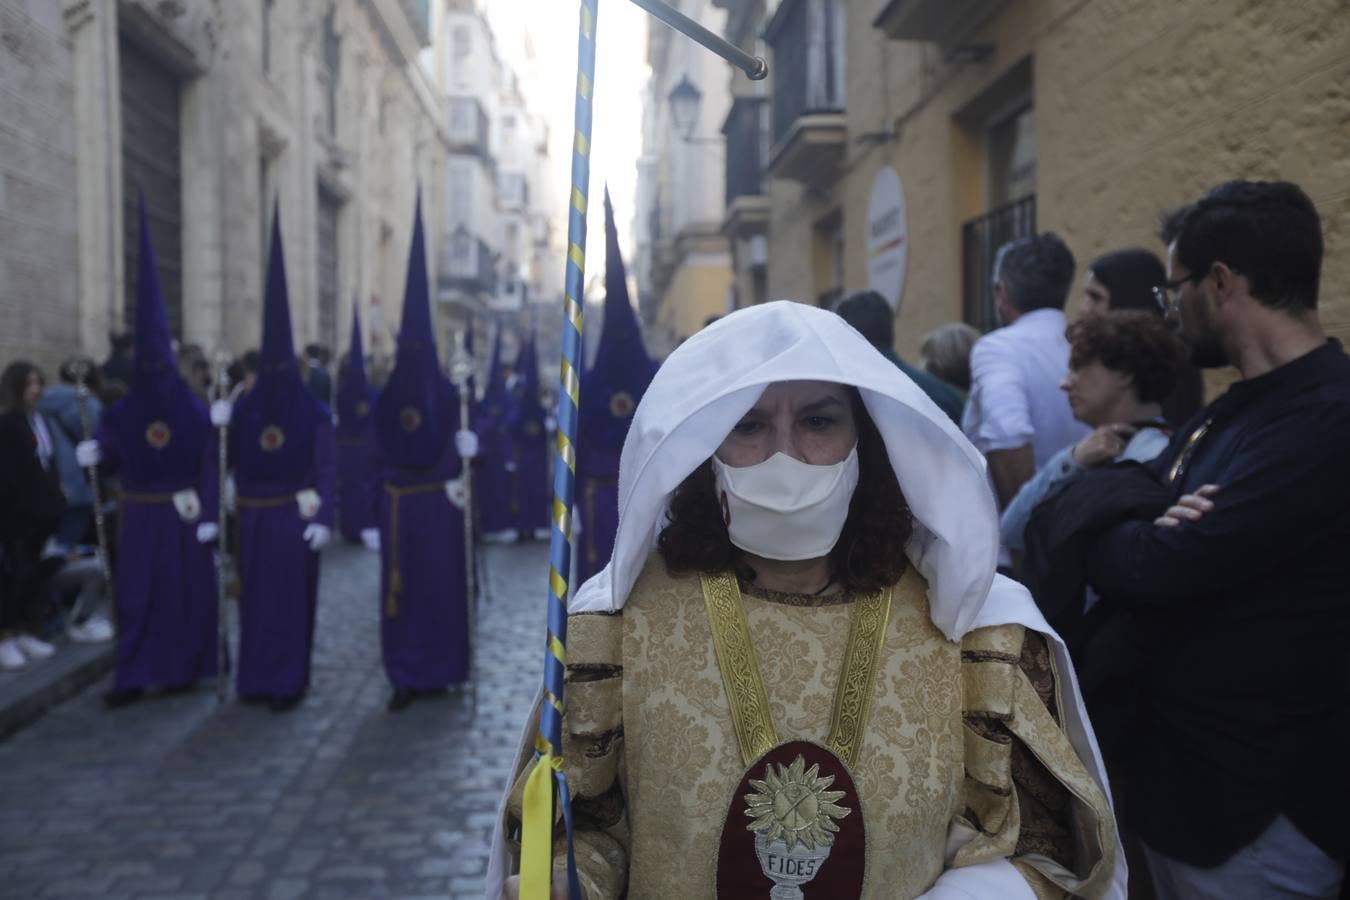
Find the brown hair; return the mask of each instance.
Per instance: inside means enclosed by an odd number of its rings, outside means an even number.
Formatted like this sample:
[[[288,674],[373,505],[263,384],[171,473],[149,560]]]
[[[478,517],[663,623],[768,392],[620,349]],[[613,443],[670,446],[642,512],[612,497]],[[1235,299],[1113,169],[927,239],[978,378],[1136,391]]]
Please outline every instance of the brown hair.
[[[904,549],[913,531],[912,516],[892,468],[884,441],[854,387],[848,388],[858,437],[859,479],[840,538],[830,553],[834,579],[849,593],[870,593],[896,583],[908,565]],[[658,549],[671,575],[735,570],[743,579],[754,581],[755,573],[729,539],[710,462],[704,461],[671,494],[667,523],[658,538]]]
[[[1177,382],[1183,362],[1183,346],[1166,321],[1151,313],[1133,311],[1113,311],[1106,315],[1077,320],[1067,328],[1066,336],[1071,345],[1069,366],[1076,369],[1096,361],[1107,368],[1130,376],[1140,401],[1145,403],[1160,402],[1170,396]]]

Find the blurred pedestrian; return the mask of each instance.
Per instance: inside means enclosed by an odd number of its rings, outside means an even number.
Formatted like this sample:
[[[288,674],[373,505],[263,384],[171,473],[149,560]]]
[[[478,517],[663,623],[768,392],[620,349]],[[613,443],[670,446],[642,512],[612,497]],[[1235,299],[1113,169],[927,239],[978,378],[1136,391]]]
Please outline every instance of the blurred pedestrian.
[[[237,497],[240,637],[237,688],[242,701],[267,701],[274,712],[286,712],[300,703],[309,687],[321,549],[329,543],[336,510],[336,447],[331,413],[302,383],[293,342],[279,216],[274,213],[264,304],[262,340],[257,381],[228,411],[228,401],[217,401],[229,414],[229,451]]]
[[[104,696],[105,706],[118,707],[142,698],[147,687],[181,691],[218,674],[217,635],[218,611],[211,545],[219,532],[218,447],[206,405],[188,385],[175,363],[153,246],[142,206],[139,237],[134,366],[128,394],[104,414],[94,441],[82,442],[76,449],[81,467],[98,466],[120,480],[118,562],[116,571],[117,647],[113,690]]]
[[[380,505],[381,592],[379,602],[383,664],[394,691],[387,706],[390,712],[402,711],[415,700],[463,684],[472,678],[470,621],[466,574],[464,465],[477,453],[477,440],[472,431],[460,428],[458,390],[440,371],[431,316],[426,256],[419,201],[412,234],[403,310],[393,372],[375,404],[374,427],[383,490]]]
[[[1068,368],[1069,346],[1065,336],[1066,319],[1063,311],[1074,276],[1074,257],[1060,238],[1051,232],[1003,244],[996,256],[993,271],[993,292],[1002,327],[982,337],[974,346],[971,357],[972,388],[961,423],[965,434],[987,459],[990,476],[1000,508],[1006,507],[1023,484],[1059,450],[1083,437],[1088,429],[1073,418],[1072,410],[1059,386]],[[1002,564],[1011,563],[1005,551]]]
[[[306,382],[310,390],[322,403],[331,406],[333,402],[333,383],[328,367],[330,356],[326,347],[316,343],[306,345],[302,362],[307,374]]]
[[[1000,533],[1005,546],[1016,552],[1024,548],[1022,533],[1033,509],[1056,484],[1084,470],[1120,459],[1148,462],[1165,449],[1172,430],[1162,416],[1161,402],[1172,390],[1183,359],[1182,344],[1162,320],[1148,312],[1122,312],[1084,318],[1070,325],[1066,334],[1071,348],[1068,371],[1061,385],[1076,419],[1093,429],[1085,438],[1058,451],[1020,490],[1001,515]]]
[[[1162,318],[1166,312],[1155,297],[1155,288],[1165,282],[1164,266],[1152,252],[1141,249],[1128,249],[1108,253],[1092,261],[1084,278],[1083,297],[1079,310],[1079,318],[1086,318],[1111,311],[1132,310],[1150,313]],[[1187,360],[1178,374],[1175,388],[1163,403],[1163,416],[1174,428],[1184,425],[1203,405],[1204,385],[1200,369]]]
[[[337,420],[336,429],[338,481],[338,520],[343,537],[351,542],[362,541],[368,548],[377,549],[379,539],[377,515],[379,503],[378,459],[371,419],[378,393],[367,383],[359,311],[354,303],[350,348],[340,368],[337,396]]]
[[[943,325],[927,333],[921,341],[920,350],[924,370],[939,378],[956,389],[961,393],[963,404],[971,386],[970,358],[974,344],[980,337],[979,331],[966,323],[955,322]]]
[[[14,361],[0,375],[0,669],[22,669],[28,662],[50,658],[55,648],[38,636],[47,614],[43,607],[46,580],[56,567],[42,550],[57,530],[64,507],[52,433],[53,427],[37,409],[44,382],[41,371],[29,361]]]
[[[508,382],[514,398],[500,426],[509,441],[509,462],[507,466],[507,499],[512,518],[511,527],[522,540],[548,538],[552,491],[549,475],[549,436],[551,417],[541,400],[535,336],[532,332],[519,351],[515,370]]]
[[[964,403],[961,393],[938,377],[905,362],[894,350],[894,311],[884,297],[877,291],[866,291],[847,295],[836,308],[836,313],[866,338],[879,352],[922,389],[935,404],[955,422],[959,424]]]
[[[110,335],[110,355],[100,368],[104,381],[120,383],[124,388],[130,384],[133,374],[133,362],[134,338],[130,332],[121,332]]]
[[[72,356],[62,363],[59,369],[60,383],[46,387],[37,406],[52,427],[58,469],[67,505],[56,538],[63,544],[72,546],[87,542],[87,533],[93,525],[93,492],[85,469],[78,464],[75,451],[76,445],[93,436],[98,427],[103,407],[98,395],[101,385],[100,371],[88,357]],[[82,400],[76,388],[77,381],[82,381],[87,391]]]
[[[1343,810],[1350,807],[1350,782],[1339,776],[1350,741],[1350,686],[1345,649],[1350,639],[1350,467],[1350,362],[1338,341],[1326,337],[1317,312],[1323,241],[1318,213],[1304,191],[1286,181],[1225,183],[1167,217],[1161,234],[1168,247],[1167,281],[1159,290],[1198,366],[1236,366],[1241,378],[1204,410],[1139,477],[1156,478],[1166,497],[1147,519],[1097,526],[1087,556],[1089,581],[1106,602],[1120,605],[1144,640],[1145,654],[1133,680],[1137,718],[1126,729],[1123,784],[1125,819],[1143,841],[1160,898],[1206,897],[1247,898],[1336,897],[1343,882],[1350,841]]]

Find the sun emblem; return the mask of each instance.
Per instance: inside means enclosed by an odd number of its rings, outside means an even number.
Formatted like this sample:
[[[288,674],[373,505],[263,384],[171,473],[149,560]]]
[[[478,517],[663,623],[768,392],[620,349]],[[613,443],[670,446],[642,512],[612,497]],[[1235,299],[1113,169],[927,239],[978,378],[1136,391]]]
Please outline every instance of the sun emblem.
[[[524,429],[527,436],[531,437],[535,437],[541,434],[542,430],[540,425],[538,422],[531,420],[525,424]]]
[[[273,425],[263,429],[260,436],[260,446],[266,452],[274,452],[280,449],[285,442],[285,436],[283,430],[278,426]]]
[[[369,404],[365,401],[359,401],[355,407],[355,412],[358,417],[366,417],[369,412]]]
[[[415,407],[409,406],[402,409],[400,413],[400,422],[401,426],[405,432],[413,432],[419,429],[423,421],[421,412]]]
[[[799,754],[790,766],[767,764],[763,780],[751,779],[750,784],[755,790],[745,796],[748,807],[745,811],[753,820],[747,829],[763,836],[768,843],[781,839],[790,851],[799,843],[809,849],[831,846],[839,828],[834,821],[850,814],[851,810],[835,803],[845,796],[845,792],[828,790],[835,780],[833,775],[820,777],[818,763],[806,770],[804,758]]]
[[[635,403],[632,395],[625,391],[618,391],[611,396],[609,404],[609,410],[612,416],[616,418],[626,418],[632,414],[635,408]]]
[[[152,448],[159,449],[163,449],[170,441],[172,436],[172,432],[168,425],[161,421],[154,421],[146,429],[145,435],[147,442]]]

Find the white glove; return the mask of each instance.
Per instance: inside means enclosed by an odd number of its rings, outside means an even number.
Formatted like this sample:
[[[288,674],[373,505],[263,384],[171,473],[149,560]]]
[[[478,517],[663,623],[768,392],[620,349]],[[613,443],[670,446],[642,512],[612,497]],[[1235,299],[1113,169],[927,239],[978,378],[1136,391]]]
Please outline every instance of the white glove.
[[[467,497],[462,478],[450,480],[445,482],[446,494],[452,505],[461,510],[465,508]]]
[[[309,523],[303,533],[303,538],[308,544],[311,550],[317,552],[329,543],[331,536],[331,530],[326,526],[316,523]]]
[[[380,538],[380,534],[378,528],[368,528],[361,530],[360,535],[362,542],[367,549],[374,551],[378,551],[381,545]]]
[[[322,498],[316,490],[311,488],[306,488],[296,493],[297,504],[301,517],[306,520],[312,519],[318,512],[322,504]]]
[[[479,455],[479,438],[473,430],[461,429],[455,433],[455,444],[459,456],[464,459],[473,459]]]
[[[229,425],[232,417],[232,404],[229,400],[215,400],[211,405],[210,410],[210,416],[211,424],[216,427],[224,427]]]
[[[518,469],[518,463],[512,460],[513,461],[506,461],[504,464],[504,469],[509,473],[515,473]]]
[[[558,425],[557,418],[552,415],[547,415],[545,419],[545,427],[548,432],[556,432]]]
[[[97,440],[85,440],[76,445],[75,452],[77,463],[82,468],[89,468],[97,466],[101,461],[101,448]]]
[[[215,540],[219,534],[219,526],[213,522],[204,522],[198,524],[196,531],[196,536],[199,543],[203,544],[207,544]]]

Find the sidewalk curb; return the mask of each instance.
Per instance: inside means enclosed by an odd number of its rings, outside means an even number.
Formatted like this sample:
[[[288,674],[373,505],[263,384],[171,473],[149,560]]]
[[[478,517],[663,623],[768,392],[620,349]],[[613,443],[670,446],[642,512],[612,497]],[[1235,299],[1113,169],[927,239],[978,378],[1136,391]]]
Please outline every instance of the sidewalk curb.
[[[114,643],[99,644],[62,644],[53,658],[33,664],[20,672],[5,675],[0,682],[0,742],[4,741],[23,728],[40,718],[50,709],[96,682],[113,668],[115,652]]]

